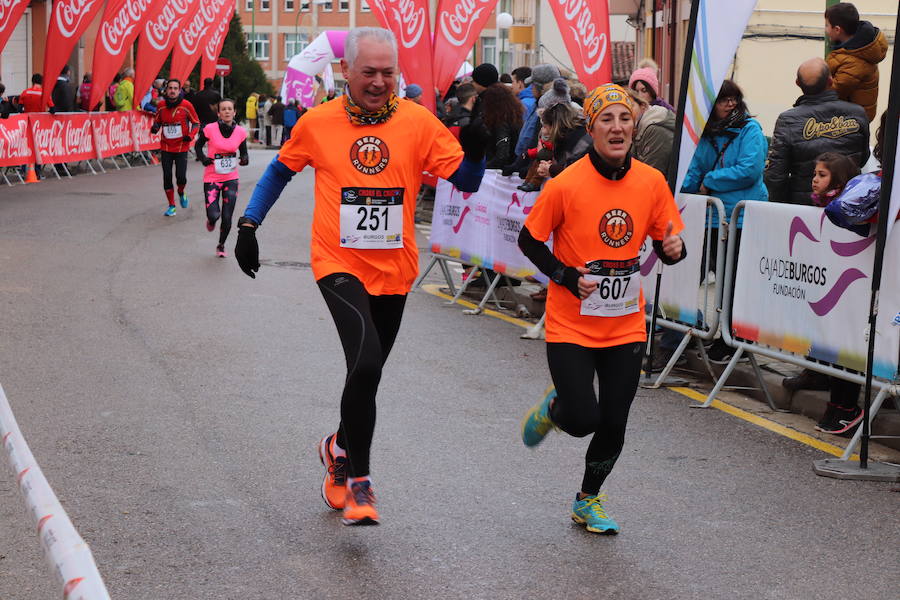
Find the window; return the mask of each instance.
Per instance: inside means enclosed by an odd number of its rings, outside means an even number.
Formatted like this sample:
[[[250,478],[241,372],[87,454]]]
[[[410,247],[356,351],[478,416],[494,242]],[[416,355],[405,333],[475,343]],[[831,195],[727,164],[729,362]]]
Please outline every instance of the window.
[[[310,10],[311,5],[310,0],[301,0],[300,3],[300,11],[303,12],[309,12]]]
[[[285,34],[284,59],[286,63],[294,56],[299,53],[308,46],[309,42],[307,33],[289,33]]]
[[[260,10],[263,11],[269,11],[270,9],[270,0],[260,0]]]
[[[350,7],[350,3],[349,0],[339,0],[339,12],[348,12]]]
[[[363,12],[370,12],[371,10],[370,6],[367,0],[361,0],[360,5],[360,11]]]
[[[251,13],[254,9],[254,0],[246,0],[245,5],[245,10]]]
[[[321,10],[324,12],[332,12],[333,10],[333,2],[331,1],[326,1],[321,4]]]
[[[284,0],[284,11],[287,12],[294,12],[295,2],[294,0]]]
[[[496,37],[481,37],[482,49],[482,62],[485,63],[496,64]]]
[[[257,32],[253,38],[250,34],[245,34],[247,40],[248,52],[253,59],[260,60],[268,60],[270,55],[270,39],[268,33],[261,33]]]

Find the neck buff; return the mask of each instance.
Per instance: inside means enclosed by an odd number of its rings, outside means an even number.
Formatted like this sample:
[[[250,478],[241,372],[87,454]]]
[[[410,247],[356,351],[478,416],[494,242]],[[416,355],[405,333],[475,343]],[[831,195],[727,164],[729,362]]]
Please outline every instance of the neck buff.
[[[166,95],[165,99],[165,103],[169,108],[173,108],[177,106],[182,102],[182,98],[180,96],[173,100],[169,98]]]
[[[376,111],[372,112],[367,111],[355,103],[347,92],[343,97],[343,102],[344,108],[351,123],[355,125],[375,125],[387,122],[392,117],[399,105],[399,98],[392,92],[385,105]]]

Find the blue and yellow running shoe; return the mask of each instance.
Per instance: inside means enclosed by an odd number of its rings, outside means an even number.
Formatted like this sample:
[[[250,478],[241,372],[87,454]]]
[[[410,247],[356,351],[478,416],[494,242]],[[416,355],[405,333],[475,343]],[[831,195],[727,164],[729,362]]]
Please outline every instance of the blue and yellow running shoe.
[[[189,204],[189,199],[187,195],[185,194],[181,194],[180,197],[180,203],[181,207],[185,209],[188,208]]]
[[[606,494],[598,494],[591,496],[587,496],[583,499],[579,499],[577,494],[573,504],[571,518],[577,524],[584,525],[588,531],[601,534],[614,535],[619,532],[619,525],[606,512],[603,506],[603,502],[607,500]]]
[[[167,209],[164,214],[164,216],[169,217],[174,217],[176,214],[176,208],[174,205],[170,205]]]
[[[544,398],[527,412],[522,422],[521,428],[523,443],[529,447],[533,447],[540,443],[551,429],[555,426],[549,415],[550,403],[557,395],[555,388],[551,385],[545,393]]]

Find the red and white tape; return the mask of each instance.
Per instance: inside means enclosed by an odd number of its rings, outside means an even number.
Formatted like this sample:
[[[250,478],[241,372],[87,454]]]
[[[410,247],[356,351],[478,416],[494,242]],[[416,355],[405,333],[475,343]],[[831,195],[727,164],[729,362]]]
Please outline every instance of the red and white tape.
[[[31,452],[18,426],[2,386],[0,386],[0,444],[4,449],[31,518],[46,558],[63,589],[63,600],[109,600],[110,596],[100,575],[88,546],[75,529]]]

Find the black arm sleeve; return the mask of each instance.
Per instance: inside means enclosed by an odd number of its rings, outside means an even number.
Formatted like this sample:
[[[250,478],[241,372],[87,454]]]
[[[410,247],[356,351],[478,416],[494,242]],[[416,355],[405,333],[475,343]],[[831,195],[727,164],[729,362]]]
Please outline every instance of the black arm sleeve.
[[[580,297],[578,290],[578,280],[581,276],[577,269],[565,265],[554,255],[546,244],[533,237],[527,227],[523,226],[518,237],[518,244],[524,255],[543,273],[551,278],[557,271],[562,270],[562,285],[578,298]]]
[[[249,158],[246,139],[239,145],[239,159],[243,160]]]
[[[680,257],[676,259],[672,259],[667,256],[663,250],[663,243],[659,240],[653,240],[653,247],[655,252],[663,264],[670,265],[676,264],[686,258],[687,254],[686,246],[682,239],[682,252]]]
[[[195,150],[197,158],[202,162],[206,157],[204,150],[205,144],[207,143],[207,139],[204,134],[202,128],[199,132],[195,142]]]

